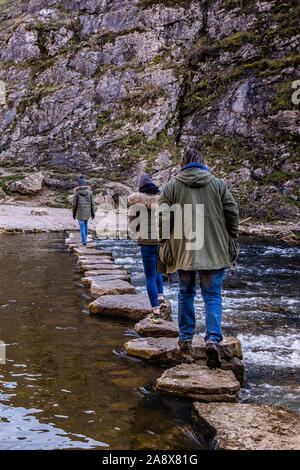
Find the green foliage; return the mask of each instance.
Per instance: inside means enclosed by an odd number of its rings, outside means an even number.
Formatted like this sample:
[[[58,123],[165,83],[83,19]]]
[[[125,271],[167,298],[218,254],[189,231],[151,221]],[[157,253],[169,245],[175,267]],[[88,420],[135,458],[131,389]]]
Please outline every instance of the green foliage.
[[[270,110],[270,112],[274,114],[281,110],[288,109],[297,108],[295,107],[297,106],[292,103],[292,94],[294,90],[291,87],[292,82],[284,82],[279,85],[279,88],[276,96],[272,103]]]
[[[1,177],[0,178],[0,187],[8,193],[10,194],[9,189],[8,191],[8,186],[12,183],[16,181],[18,181],[24,178],[24,175],[22,174],[15,174],[7,176]],[[1,166],[3,166],[2,164]]]

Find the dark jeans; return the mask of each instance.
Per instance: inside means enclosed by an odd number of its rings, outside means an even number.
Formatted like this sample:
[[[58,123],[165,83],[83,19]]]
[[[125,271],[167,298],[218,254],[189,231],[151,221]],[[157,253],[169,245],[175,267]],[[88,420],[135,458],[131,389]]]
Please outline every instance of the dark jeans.
[[[145,275],[146,279],[146,285],[147,291],[152,308],[159,308],[158,295],[163,295],[163,279],[161,274],[157,273],[157,263],[158,245],[141,245],[141,253],[144,270]]]
[[[221,331],[222,311],[222,305],[221,290],[224,273],[224,268],[219,270],[199,271],[201,293],[204,301],[205,307],[206,333],[205,340],[219,344],[223,339]],[[178,270],[180,281],[180,290],[178,296],[178,322],[180,333],[179,335],[180,339],[192,339],[194,334],[195,326],[194,299],[196,292],[196,271],[188,271]]]
[[[78,221],[83,245],[87,243],[88,227],[88,220],[83,221],[79,220]]]

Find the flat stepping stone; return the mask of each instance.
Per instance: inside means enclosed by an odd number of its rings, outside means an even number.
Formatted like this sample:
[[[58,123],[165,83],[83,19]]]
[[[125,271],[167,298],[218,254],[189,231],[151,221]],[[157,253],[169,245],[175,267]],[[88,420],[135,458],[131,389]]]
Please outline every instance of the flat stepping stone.
[[[138,334],[144,337],[178,337],[179,331],[176,322],[173,322],[164,320],[159,324],[155,324],[150,321],[150,317],[149,316],[137,323],[134,327]]]
[[[119,270],[120,268],[120,266],[118,266],[111,262],[111,260],[108,262],[103,263],[103,260],[101,260],[101,264],[99,261],[98,264],[89,264],[87,261],[86,264],[79,264],[80,266],[80,270],[85,271],[89,271],[104,270],[102,269],[109,270]]]
[[[152,309],[148,297],[139,295],[106,295],[100,297],[93,302],[89,304],[89,311],[93,313],[114,318],[124,318],[137,321],[144,318],[151,313]]]
[[[126,274],[118,274],[110,273],[110,274],[88,277],[83,277],[81,280],[82,284],[89,287],[95,285],[95,286],[103,281],[115,280],[119,279],[121,280],[130,281],[130,275]]]
[[[113,280],[109,280],[103,281],[98,280],[97,282],[93,281],[91,283],[91,296],[95,298],[106,295],[117,295],[132,294],[136,294],[135,287],[131,285],[128,281],[118,279]]]
[[[246,404],[242,403],[232,404],[219,403],[213,404],[204,404],[196,402],[194,405],[194,425],[198,434],[202,434],[205,428],[205,433],[211,439],[216,436],[220,449],[231,450],[300,450],[300,416],[290,411],[280,407],[274,406],[255,404]]]
[[[124,269],[125,270],[119,269],[100,269],[98,270],[85,271],[83,276],[88,277],[98,276],[109,275],[119,275],[124,276],[122,275],[126,275],[129,273]]]
[[[219,369],[212,369],[194,364],[181,364],[165,371],[159,379],[158,377],[155,388],[159,392],[180,397],[195,398],[204,403],[221,401],[228,402],[237,402],[237,392],[240,388],[240,384],[236,379],[232,371],[226,371]]]
[[[78,242],[79,243],[69,243],[67,244],[68,248],[72,250],[76,249],[80,249],[82,245]],[[97,246],[97,244],[93,242],[88,242],[87,244],[88,248],[96,248]]]
[[[90,265],[109,264],[114,264],[111,258],[103,257],[101,258],[93,258],[89,259],[85,258],[79,258],[78,261],[79,265]]]
[[[74,252],[77,256],[88,257],[110,256],[111,257],[112,256],[112,252],[111,251],[107,251],[101,250],[95,248],[95,249],[84,250],[80,248],[74,248]]]
[[[144,338],[139,338],[131,340],[125,343],[125,348],[128,354],[137,357],[160,363],[174,362],[178,362],[178,360],[176,352],[178,344],[178,339],[171,337],[146,337]],[[232,357],[236,357],[242,360],[242,353],[240,341],[234,337],[225,337],[222,343],[221,352],[221,356],[226,357],[229,361]],[[193,340],[193,347],[196,360],[206,359],[205,348],[205,341],[203,337],[195,336]]]

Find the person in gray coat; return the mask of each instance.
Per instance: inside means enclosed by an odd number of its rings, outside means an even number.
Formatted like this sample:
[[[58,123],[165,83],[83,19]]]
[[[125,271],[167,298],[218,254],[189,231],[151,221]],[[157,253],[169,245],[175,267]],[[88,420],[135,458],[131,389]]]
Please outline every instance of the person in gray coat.
[[[73,218],[78,220],[79,224],[82,242],[85,247],[87,243],[88,227],[88,221],[90,217],[94,220],[95,214],[95,207],[93,195],[90,186],[86,185],[86,180],[81,174],[78,180],[78,186],[75,188],[72,207],[73,211]]]

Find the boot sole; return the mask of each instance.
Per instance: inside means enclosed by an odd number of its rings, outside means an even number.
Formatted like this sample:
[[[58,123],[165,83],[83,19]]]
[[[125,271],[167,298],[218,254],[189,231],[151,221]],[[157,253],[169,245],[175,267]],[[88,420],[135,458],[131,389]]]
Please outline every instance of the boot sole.
[[[205,351],[207,357],[206,366],[210,368],[221,368],[222,363],[221,362],[219,358],[218,352],[214,349],[213,348],[209,348]]]

